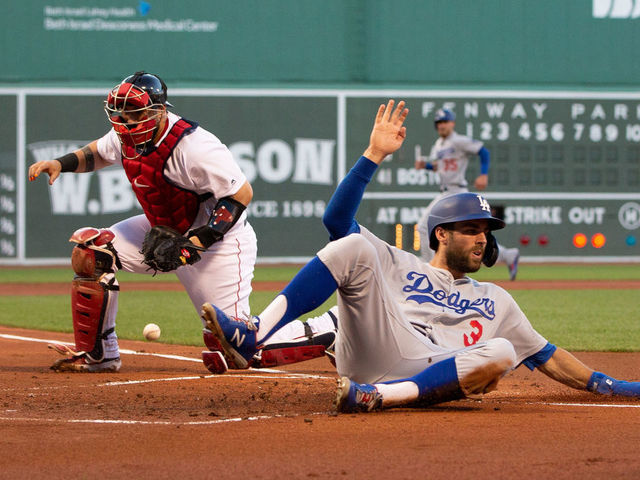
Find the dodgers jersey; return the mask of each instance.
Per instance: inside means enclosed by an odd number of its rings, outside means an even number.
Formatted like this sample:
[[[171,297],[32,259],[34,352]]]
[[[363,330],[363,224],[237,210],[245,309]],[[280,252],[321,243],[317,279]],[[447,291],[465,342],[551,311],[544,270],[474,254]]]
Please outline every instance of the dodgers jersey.
[[[436,345],[451,349],[464,348],[492,338],[500,337],[509,340],[515,349],[518,363],[541,350],[547,344],[547,340],[536,332],[511,295],[501,287],[487,282],[479,282],[468,277],[455,280],[448,270],[436,268],[422,261],[413,254],[393,247],[377,237],[364,227],[360,225],[361,233],[376,249],[387,283],[399,310],[415,329],[425,335]]]
[[[437,172],[440,178],[440,183],[442,188],[452,186],[467,187],[467,182],[465,177],[470,155],[476,155],[483,146],[482,142],[460,134],[454,131],[446,138],[439,137],[436,141],[432,148],[429,156],[429,160],[437,165]]]
[[[200,194],[213,193],[213,197],[202,203],[192,228],[198,227],[206,224],[217,202],[221,198],[234,195],[246,181],[246,178],[227,147],[214,135],[198,126],[192,133],[183,137],[178,143],[166,163],[164,173],[167,178],[176,185],[190,191]],[[97,141],[98,154],[106,161],[114,164],[122,162],[121,145],[115,130],[111,130]],[[168,124],[165,134],[158,142],[159,144],[180,117],[171,112],[167,112]],[[247,217],[245,211],[230,232],[240,229]]]

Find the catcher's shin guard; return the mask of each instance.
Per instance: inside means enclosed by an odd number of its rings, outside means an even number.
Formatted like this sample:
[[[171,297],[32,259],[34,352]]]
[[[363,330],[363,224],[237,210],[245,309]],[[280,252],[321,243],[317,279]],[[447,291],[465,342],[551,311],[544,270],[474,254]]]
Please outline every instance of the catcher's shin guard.
[[[113,273],[103,275],[99,281],[95,279],[79,277],[74,278],[72,285],[72,314],[75,344],[78,351],[83,351],[90,362],[99,362],[105,359],[105,347],[104,343],[115,330],[115,314],[117,310],[117,303],[119,288],[117,281]]]
[[[70,240],[79,244],[72,251],[72,265],[76,274],[72,283],[71,295],[73,328],[74,328],[75,350],[61,345],[50,345],[54,349],[65,356],[70,353],[71,357],[57,361],[51,368],[60,371],[117,371],[120,367],[117,339],[115,332],[115,321],[119,288],[115,275],[114,267],[118,262],[115,252],[110,242],[115,236],[111,231],[86,228],[76,231]]]

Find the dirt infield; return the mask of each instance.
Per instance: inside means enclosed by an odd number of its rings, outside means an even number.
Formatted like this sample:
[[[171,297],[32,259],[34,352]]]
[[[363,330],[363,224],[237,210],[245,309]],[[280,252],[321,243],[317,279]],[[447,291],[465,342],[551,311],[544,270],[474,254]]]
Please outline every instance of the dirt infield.
[[[640,478],[640,401],[616,400],[572,390],[522,367],[502,380],[500,388],[480,401],[465,400],[427,409],[398,409],[373,414],[337,415],[331,410],[336,374],[325,358],[274,371],[245,371],[219,376],[210,375],[199,361],[199,348],[122,340],[123,368],[118,374],[61,374],[50,371],[47,366],[58,357],[44,346],[47,339],[72,341],[71,335],[0,327],[2,359],[0,366],[0,478],[33,478],[44,474],[48,478],[163,478],[278,479],[301,478],[443,479],[458,478],[488,479],[525,478]],[[578,357],[588,364],[620,378],[640,379],[640,353],[577,353]],[[172,355],[163,358],[149,353]]]

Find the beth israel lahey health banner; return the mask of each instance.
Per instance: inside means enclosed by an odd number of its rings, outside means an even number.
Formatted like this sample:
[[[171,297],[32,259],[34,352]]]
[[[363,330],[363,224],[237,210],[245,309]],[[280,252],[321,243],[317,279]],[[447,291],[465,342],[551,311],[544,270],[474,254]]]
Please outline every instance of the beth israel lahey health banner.
[[[365,195],[357,219],[387,241],[410,251],[417,250],[413,230],[425,206],[438,194],[436,174],[412,169],[415,157],[426,156],[436,138],[432,117],[436,109],[446,105],[457,113],[457,130],[483,141],[491,153],[490,186],[485,195],[493,205],[503,207],[508,228],[498,233],[500,243],[520,247],[524,257],[543,260],[640,260],[640,95],[584,92],[531,92],[397,91],[393,97],[406,99],[411,112],[407,121],[408,136],[403,148],[381,166]],[[248,211],[257,234],[260,259],[276,261],[300,261],[310,257],[329,240],[321,222],[325,206],[340,179],[365,149],[377,105],[387,100],[388,93],[329,90],[169,90],[175,112],[196,121],[219,137],[229,147],[254,187],[254,199]],[[0,124],[0,263],[7,264],[67,262],[71,247],[67,239],[75,229],[85,226],[105,227],[141,211],[122,170],[114,167],[86,174],[63,174],[52,188],[42,177],[35,182],[26,182],[27,167],[35,161],[54,158],[100,137],[110,128],[101,107],[106,89],[3,89],[0,105],[7,121]],[[473,158],[467,177],[470,183],[478,172],[478,162]]]

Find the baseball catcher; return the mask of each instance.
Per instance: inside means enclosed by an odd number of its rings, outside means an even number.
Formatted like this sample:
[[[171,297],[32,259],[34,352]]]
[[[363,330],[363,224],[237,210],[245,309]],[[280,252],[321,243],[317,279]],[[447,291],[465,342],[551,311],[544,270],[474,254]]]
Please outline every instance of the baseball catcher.
[[[118,371],[121,366],[116,330],[119,288],[115,273],[120,270],[144,274],[172,271],[178,277],[198,310],[204,301],[213,298],[225,309],[236,314],[249,310],[249,297],[257,249],[255,233],[247,220],[245,209],[252,199],[253,189],[228,149],[217,137],[193,122],[168,111],[167,86],[157,75],[141,71],[128,76],[109,91],[104,103],[104,110],[112,128],[102,137],[77,150],[52,160],[35,162],[29,169],[29,178],[34,181],[41,173],[48,173],[50,185],[64,172],[90,172],[113,165],[121,165],[144,213],[124,220],[106,229],[92,228],[78,229],[70,239],[75,245],[71,254],[75,275],[72,288],[72,315],[76,344],[74,350],[56,344],[55,349],[69,357],[54,363],[53,370],[95,372]]]

